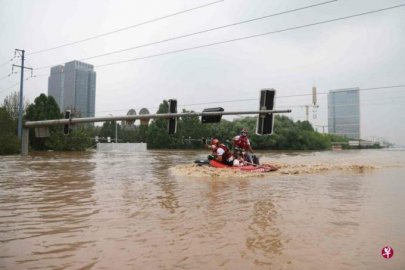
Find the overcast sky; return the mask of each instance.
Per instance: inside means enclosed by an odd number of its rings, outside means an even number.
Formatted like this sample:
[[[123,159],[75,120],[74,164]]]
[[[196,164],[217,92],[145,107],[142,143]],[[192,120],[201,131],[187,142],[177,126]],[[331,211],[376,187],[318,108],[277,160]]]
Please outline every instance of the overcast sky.
[[[131,107],[137,111],[144,107],[154,113],[162,99],[177,98],[180,109],[200,111],[205,107],[223,106],[227,111],[238,110],[257,110],[259,105],[259,90],[265,88],[276,88],[276,108],[290,108],[294,111],[289,116],[296,120],[305,120],[305,110],[303,106],[312,103],[311,92],[314,85],[318,91],[318,107],[315,119],[311,108],[309,119],[315,125],[327,125],[327,95],[323,94],[333,89],[357,87],[361,89],[400,85],[405,85],[405,6],[372,14],[201,48],[107,66],[100,65],[256,35],[343,17],[398,5],[405,4],[405,0],[340,0],[315,7],[157,44],[103,57],[94,58],[82,61],[95,65],[97,75],[96,102],[96,116],[125,114]],[[46,67],[188,34],[303,7],[328,1],[322,0],[269,1],[265,0],[227,0],[99,38],[40,53],[35,52],[84,39],[214,2],[215,0],[134,0],[129,1],[103,0],[34,0],[0,0],[0,66],[13,57],[15,48],[27,50],[26,65],[33,68],[37,77],[25,81],[25,97],[32,102],[40,93],[47,93],[47,83],[50,70]],[[382,137],[392,142],[405,145],[405,87],[361,91],[361,136],[366,139]],[[19,82],[19,75],[6,76],[11,72],[11,63],[20,64],[18,58],[0,67],[0,100],[20,87],[9,87]],[[191,105],[199,103],[212,103],[204,105]],[[297,97],[284,97],[292,95],[302,95]]]

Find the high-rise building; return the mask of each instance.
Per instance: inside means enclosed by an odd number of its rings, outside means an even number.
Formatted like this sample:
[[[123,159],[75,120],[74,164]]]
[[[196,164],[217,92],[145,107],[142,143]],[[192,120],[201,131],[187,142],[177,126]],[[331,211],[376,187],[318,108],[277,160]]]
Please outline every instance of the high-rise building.
[[[63,70],[64,66],[62,65],[57,65],[59,66],[52,67],[51,70],[51,74],[48,80],[48,96],[50,96],[54,97],[61,110],[63,110],[64,106],[63,105],[63,81],[64,75]]]
[[[71,109],[77,116],[86,117],[94,117],[95,113],[96,76],[93,65],[77,61],[65,63],[65,65],[59,65],[51,68],[51,73],[48,80],[48,95],[53,96],[58,104],[61,110]]]
[[[328,92],[328,127],[329,133],[338,135],[345,136],[352,139],[360,139],[360,105],[359,88],[351,88],[347,89],[332,90]]]

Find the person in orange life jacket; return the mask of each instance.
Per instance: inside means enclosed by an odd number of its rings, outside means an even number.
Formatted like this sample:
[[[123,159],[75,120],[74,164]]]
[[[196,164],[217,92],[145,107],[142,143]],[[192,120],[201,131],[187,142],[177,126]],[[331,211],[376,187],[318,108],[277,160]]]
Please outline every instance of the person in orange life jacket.
[[[218,139],[212,139],[211,142],[211,148],[213,152],[213,156],[214,160],[218,161],[227,165],[231,166],[233,165],[233,161],[234,159],[232,154],[230,150],[225,145],[220,143]]]
[[[232,140],[235,148],[238,148],[245,152],[245,158],[247,162],[252,163],[254,163],[253,162],[252,158],[248,152],[251,152],[253,155],[253,151],[251,147],[250,142],[247,136],[248,132],[247,129],[243,128],[241,131],[240,135],[235,136]]]

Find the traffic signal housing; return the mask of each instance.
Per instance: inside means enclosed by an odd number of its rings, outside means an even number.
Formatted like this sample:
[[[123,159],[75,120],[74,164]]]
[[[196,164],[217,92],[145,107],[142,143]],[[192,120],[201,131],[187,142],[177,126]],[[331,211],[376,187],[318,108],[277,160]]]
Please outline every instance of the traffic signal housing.
[[[256,127],[256,134],[261,135],[269,135],[273,134],[274,120],[274,115],[275,114],[272,113],[268,114],[259,114]],[[260,106],[259,110],[273,110],[274,104],[275,92],[277,92],[273,89],[262,89],[260,95]]]
[[[221,121],[222,115],[203,115],[201,119],[201,122],[204,123],[217,123]],[[203,114],[205,112],[222,112],[225,110],[221,107],[218,107],[214,108],[207,108],[203,110]]]
[[[171,134],[175,134],[177,130],[177,117],[173,117],[168,119],[168,133]],[[169,99],[171,100],[168,100],[169,106],[169,113],[177,113],[177,100],[173,99]]]
[[[67,135],[69,134],[70,130],[69,124],[65,124],[63,130],[64,134]],[[70,121],[71,117],[71,110],[66,110],[65,113],[64,117],[65,119],[69,119]]]

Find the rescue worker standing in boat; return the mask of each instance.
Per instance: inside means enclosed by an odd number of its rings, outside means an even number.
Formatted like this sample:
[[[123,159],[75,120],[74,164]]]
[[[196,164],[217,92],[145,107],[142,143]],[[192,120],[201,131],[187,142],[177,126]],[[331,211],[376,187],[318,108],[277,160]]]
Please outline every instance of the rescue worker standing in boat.
[[[228,148],[228,147],[223,144],[220,143],[219,140],[214,138],[214,139],[211,140],[211,147],[213,154],[212,153],[212,158],[217,161],[230,166],[234,165],[234,158],[231,152]]]
[[[245,160],[250,163],[253,163],[253,160],[251,156],[248,152],[251,152],[253,155],[253,150],[252,150],[250,142],[247,136],[248,132],[246,128],[243,128],[241,131],[240,135],[235,136],[232,140],[235,148],[235,154],[240,151],[245,152],[244,155]]]

